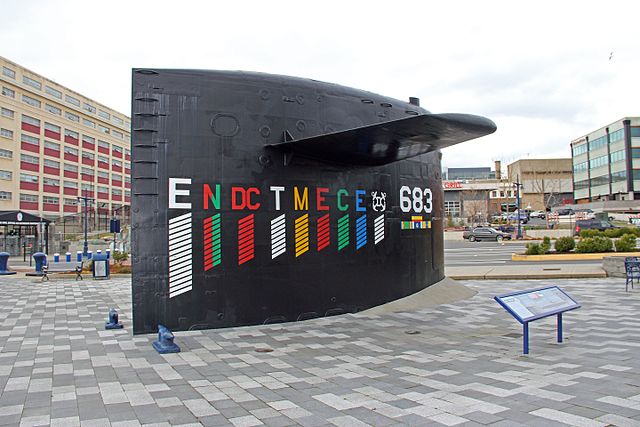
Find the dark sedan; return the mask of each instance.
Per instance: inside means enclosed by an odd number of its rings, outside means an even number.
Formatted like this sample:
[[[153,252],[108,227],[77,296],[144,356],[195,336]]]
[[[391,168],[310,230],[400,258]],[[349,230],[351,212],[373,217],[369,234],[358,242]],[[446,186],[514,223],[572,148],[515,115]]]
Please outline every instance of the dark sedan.
[[[505,239],[510,240],[511,238],[511,234],[499,231],[493,228],[489,227],[479,227],[472,230],[464,231],[463,234],[463,238],[468,240],[472,242],[475,241],[480,241],[484,240],[500,242]]]

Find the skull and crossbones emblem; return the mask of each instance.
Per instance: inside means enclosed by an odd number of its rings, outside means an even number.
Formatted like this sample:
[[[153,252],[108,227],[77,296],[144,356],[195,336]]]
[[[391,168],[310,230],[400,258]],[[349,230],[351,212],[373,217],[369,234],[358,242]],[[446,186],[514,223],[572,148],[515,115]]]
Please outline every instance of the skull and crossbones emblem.
[[[386,193],[382,192],[380,192],[379,196],[377,191],[375,191],[371,193],[372,197],[372,207],[375,212],[381,212],[385,211],[386,207]]]

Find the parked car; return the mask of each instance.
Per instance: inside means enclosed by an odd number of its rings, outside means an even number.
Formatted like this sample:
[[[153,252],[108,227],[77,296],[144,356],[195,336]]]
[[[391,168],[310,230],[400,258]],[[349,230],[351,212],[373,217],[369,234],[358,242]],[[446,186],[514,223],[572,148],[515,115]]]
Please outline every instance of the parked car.
[[[500,242],[505,239],[510,240],[512,236],[508,233],[502,232],[490,227],[477,227],[470,231],[463,231],[463,238],[468,240],[472,242],[477,241],[487,240]]]
[[[529,220],[529,216],[526,212],[522,211],[520,213],[520,222],[524,224],[526,224]],[[507,219],[511,221],[517,221],[518,216],[518,212],[513,212],[508,215]]]
[[[575,234],[579,234],[581,230],[594,229],[601,231],[607,230],[608,229],[619,228],[606,220],[594,219],[587,219],[585,220],[577,220],[575,227]]]
[[[497,227],[493,227],[497,230],[502,232],[507,233],[513,234],[515,231],[516,227],[513,225],[501,225]]]
[[[538,210],[540,211],[534,211],[530,212],[529,216],[532,218],[536,218],[545,219],[546,217],[546,212],[544,211]]]
[[[587,220],[595,219],[596,215],[593,210],[589,209],[580,209],[575,211],[576,215],[577,218],[583,217],[581,218]]]
[[[561,208],[554,212],[556,213],[560,216],[570,216],[575,214],[574,210],[570,208]]]

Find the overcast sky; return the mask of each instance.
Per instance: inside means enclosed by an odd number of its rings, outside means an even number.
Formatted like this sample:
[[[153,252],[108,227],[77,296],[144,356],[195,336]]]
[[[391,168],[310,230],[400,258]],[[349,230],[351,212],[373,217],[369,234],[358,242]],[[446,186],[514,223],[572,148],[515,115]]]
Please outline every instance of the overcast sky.
[[[495,134],[443,150],[443,166],[493,166],[494,159],[509,163],[521,158],[570,157],[569,141],[623,117],[640,115],[640,1],[405,1],[186,1],[65,1],[1,0],[0,55],[130,116],[131,67],[222,69],[257,71],[317,79],[366,90],[408,101],[409,96],[419,96],[422,107],[437,113],[449,112],[478,114],[491,118],[499,128]]]

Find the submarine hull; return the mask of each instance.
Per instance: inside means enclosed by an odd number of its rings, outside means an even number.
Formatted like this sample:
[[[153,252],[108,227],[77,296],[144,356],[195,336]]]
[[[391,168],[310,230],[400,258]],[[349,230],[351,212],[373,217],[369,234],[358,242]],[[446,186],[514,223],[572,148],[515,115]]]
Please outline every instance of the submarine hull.
[[[436,148],[409,158],[372,166],[350,161],[342,146],[339,157],[327,160],[303,155],[285,143],[332,134],[339,145],[340,132],[429,113],[408,103],[357,90],[310,80],[250,73],[183,70],[133,70],[132,100],[132,283],[134,333],[156,332],[159,323],[177,331],[293,321],[359,311],[412,294],[444,278],[443,223],[443,195],[440,172],[440,153]],[[371,133],[366,141],[350,140],[357,147],[370,143]],[[390,144],[382,141],[383,155],[388,157]],[[376,146],[369,144],[368,153],[377,157]]]

